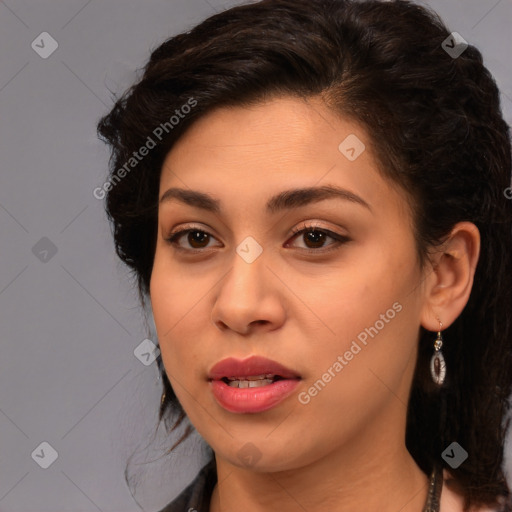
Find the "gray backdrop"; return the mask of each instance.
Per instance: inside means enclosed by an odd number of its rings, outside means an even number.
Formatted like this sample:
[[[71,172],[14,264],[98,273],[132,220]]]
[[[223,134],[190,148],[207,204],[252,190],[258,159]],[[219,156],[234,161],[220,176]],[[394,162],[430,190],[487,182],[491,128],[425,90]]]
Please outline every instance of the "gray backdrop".
[[[156,424],[160,394],[157,367],[149,355],[143,318],[127,270],[117,261],[102,203],[93,196],[92,190],[104,182],[109,152],[96,137],[95,124],[112,104],[109,89],[119,93],[136,78],[136,69],[144,65],[151,49],[171,35],[188,28],[217,11],[240,2],[215,0],[0,0],[0,334],[2,343],[0,365],[0,512],[88,511],[121,512],[157,510],[176,496],[206,460],[197,433],[169,457],[160,458],[169,443],[161,429],[149,449],[145,449]],[[512,75],[510,67],[512,0],[433,0],[426,3],[436,8],[450,27],[481,50],[502,91],[503,111],[509,123],[512,118]],[[133,453],[141,483],[133,500],[123,477],[126,460]],[[511,446],[507,450],[507,472],[512,475]]]

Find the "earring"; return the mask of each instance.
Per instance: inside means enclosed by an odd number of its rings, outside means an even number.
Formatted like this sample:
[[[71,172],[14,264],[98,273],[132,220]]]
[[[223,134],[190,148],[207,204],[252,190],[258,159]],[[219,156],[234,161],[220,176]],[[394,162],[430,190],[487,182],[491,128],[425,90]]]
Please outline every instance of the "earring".
[[[439,386],[443,386],[442,385],[445,379],[446,373],[446,365],[444,357],[442,353],[441,348],[443,344],[443,341],[441,333],[442,323],[438,320],[440,324],[439,330],[437,334],[437,337],[434,343],[434,347],[435,351],[431,359],[430,366],[431,373],[433,381]]]

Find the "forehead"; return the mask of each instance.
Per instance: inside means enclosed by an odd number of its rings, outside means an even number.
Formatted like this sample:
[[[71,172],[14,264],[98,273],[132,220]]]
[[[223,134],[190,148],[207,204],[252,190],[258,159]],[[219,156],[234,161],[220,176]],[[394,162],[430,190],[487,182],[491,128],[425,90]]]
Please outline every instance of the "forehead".
[[[373,153],[371,140],[362,126],[352,120],[342,118],[331,110],[318,98],[303,99],[287,97],[277,98],[248,107],[229,107],[216,109],[197,120],[177,142],[167,156],[162,167],[160,197],[170,187],[209,191],[217,197],[244,197],[248,201],[255,197],[270,196],[270,191],[317,186],[329,184],[344,188],[364,198],[366,202],[388,208],[390,200],[404,212],[406,197],[389,179],[383,177]]]

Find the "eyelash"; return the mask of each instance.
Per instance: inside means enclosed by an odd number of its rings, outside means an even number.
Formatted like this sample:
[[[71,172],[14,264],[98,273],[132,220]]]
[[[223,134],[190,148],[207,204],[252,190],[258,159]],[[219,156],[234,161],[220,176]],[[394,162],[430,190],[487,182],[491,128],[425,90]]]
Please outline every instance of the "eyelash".
[[[304,224],[299,227],[292,229],[291,234],[291,238],[295,238],[300,234],[312,232],[324,234],[333,239],[337,242],[329,245],[327,249],[323,248],[314,249],[306,248],[299,248],[300,250],[309,254],[318,253],[324,254],[333,250],[337,250],[342,245],[351,240],[347,237],[326,229],[321,228],[314,224]],[[166,242],[174,246],[177,250],[189,253],[198,253],[205,252],[205,249],[187,249],[179,246],[177,242],[181,237],[191,232],[196,232],[208,235],[212,237],[214,236],[202,229],[192,227],[173,232],[165,240]]]

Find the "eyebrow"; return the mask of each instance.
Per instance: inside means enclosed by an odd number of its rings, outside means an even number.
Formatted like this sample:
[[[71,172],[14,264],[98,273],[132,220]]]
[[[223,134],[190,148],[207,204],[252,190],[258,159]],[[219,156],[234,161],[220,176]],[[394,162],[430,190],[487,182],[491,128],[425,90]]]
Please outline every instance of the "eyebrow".
[[[372,211],[371,206],[361,197],[346,189],[331,185],[304,188],[285,190],[270,198],[266,205],[266,209],[269,214],[274,214],[280,211],[303,207],[307,205],[325,200],[334,198],[352,202],[360,205]],[[188,189],[174,188],[169,188],[159,199],[160,204],[173,200],[177,200],[187,205],[205,210],[217,214],[221,214],[221,201],[203,192]]]

